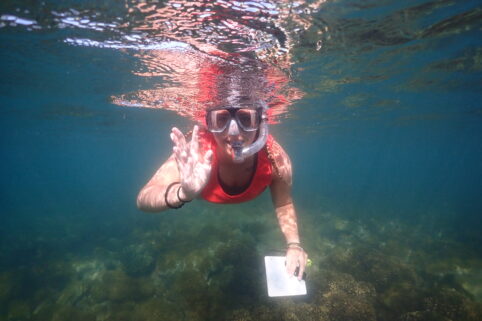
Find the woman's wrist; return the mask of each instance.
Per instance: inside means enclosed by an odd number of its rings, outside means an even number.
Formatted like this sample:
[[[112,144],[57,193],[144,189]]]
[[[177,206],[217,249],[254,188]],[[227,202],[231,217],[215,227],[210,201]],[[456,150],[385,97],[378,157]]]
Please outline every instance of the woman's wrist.
[[[191,201],[196,197],[190,197],[185,193],[183,187],[182,189],[182,184],[180,184],[177,190],[177,196],[178,198],[181,202],[186,203]]]
[[[288,242],[287,245],[287,249],[296,249],[300,250],[304,252],[304,251],[303,247],[302,247],[300,242]]]
[[[175,185],[179,185],[180,187],[180,182],[174,182],[170,184],[167,186],[164,197],[166,206],[169,208],[174,209],[178,209],[182,207],[186,202],[180,199],[178,194],[179,186],[177,189]]]
[[[290,241],[292,242],[287,242],[287,245],[288,247],[292,245],[299,246],[301,246],[301,243],[298,241]]]

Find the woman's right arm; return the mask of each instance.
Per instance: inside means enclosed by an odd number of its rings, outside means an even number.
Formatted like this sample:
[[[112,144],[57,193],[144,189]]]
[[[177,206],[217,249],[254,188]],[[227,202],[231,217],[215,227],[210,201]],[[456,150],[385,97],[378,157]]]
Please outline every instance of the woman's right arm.
[[[188,202],[198,196],[208,181],[211,169],[212,150],[209,150],[202,156],[199,151],[199,129],[196,125],[193,130],[191,142],[186,142],[185,137],[179,129],[173,128],[170,136],[174,144],[173,153],[169,158],[159,169],[147,184],[141,190],[137,199],[137,204],[138,208],[144,211],[157,212],[165,210],[169,208],[177,208]]]
[[[178,169],[174,155],[171,155],[167,161],[161,166],[145,186],[140,191],[137,198],[137,205],[140,210],[150,212],[158,212],[163,211],[169,208],[165,201],[166,197],[171,206],[176,207],[182,204],[177,195],[177,191],[180,186],[180,180]],[[170,188],[168,195],[166,195],[167,187],[175,182],[179,182]]]

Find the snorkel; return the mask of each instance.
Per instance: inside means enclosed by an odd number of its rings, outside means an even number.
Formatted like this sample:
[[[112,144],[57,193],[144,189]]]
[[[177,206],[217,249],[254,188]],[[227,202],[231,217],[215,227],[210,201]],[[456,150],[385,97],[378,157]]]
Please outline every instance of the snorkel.
[[[253,155],[261,150],[265,145],[267,141],[268,137],[268,130],[267,117],[266,113],[268,108],[267,104],[263,101],[261,101],[262,108],[261,121],[260,119],[259,131],[257,139],[249,146],[243,147],[241,142],[234,142],[230,145],[233,150],[233,161],[236,163],[241,163],[247,158]]]

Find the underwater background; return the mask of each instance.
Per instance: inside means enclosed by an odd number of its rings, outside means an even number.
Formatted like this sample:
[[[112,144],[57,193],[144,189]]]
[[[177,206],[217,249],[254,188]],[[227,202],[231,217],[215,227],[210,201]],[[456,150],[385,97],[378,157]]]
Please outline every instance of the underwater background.
[[[45,1],[4,1],[0,5],[0,93],[1,97],[0,138],[0,320],[414,320],[482,320],[482,6],[480,1],[376,0],[276,1]],[[171,152],[169,133],[173,125],[187,132],[195,123],[172,103],[157,107],[170,93],[179,98],[192,83],[166,58],[154,59],[156,53],[174,48],[179,53],[201,52],[205,55],[237,54],[278,66],[290,81],[283,85],[286,103],[269,129],[291,157],[294,175],[293,195],[298,216],[302,243],[314,264],[307,269],[307,296],[284,298],[268,298],[262,257],[285,248],[268,192],[252,202],[236,205],[216,205],[201,201],[189,203],[181,209],[155,214],[141,213],[136,207],[136,194]],[[209,23],[190,24],[198,8],[220,14]]]

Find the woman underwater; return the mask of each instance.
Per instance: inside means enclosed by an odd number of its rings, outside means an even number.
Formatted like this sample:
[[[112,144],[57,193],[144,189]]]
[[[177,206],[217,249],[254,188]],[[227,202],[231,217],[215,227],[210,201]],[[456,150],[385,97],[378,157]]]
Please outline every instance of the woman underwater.
[[[302,247],[298,231],[296,212],[291,194],[292,172],[289,156],[268,132],[268,106],[262,98],[267,79],[255,71],[229,68],[220,72],[220,68],[212,68],[207,72],[200,72],[204,76],[197,100],[206,102],[204,111],[197,117],[198,125],[194,126],[190,139],[174,126],[170,135],[174,145],[172,154],[141,190],[137,199],[137,205],[142,211],[156,212],[178,208],[195,199],[203,199],[210,202],[226,204],[240,203],[254,199],[269,187],[279,224],[287,243],[286,258],[287,271],[292,276],[299,266],[298,278],[301,279],[306,265],[308,256]]]

